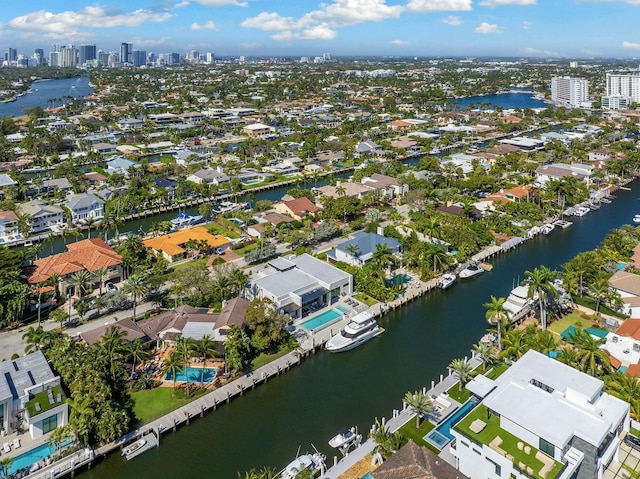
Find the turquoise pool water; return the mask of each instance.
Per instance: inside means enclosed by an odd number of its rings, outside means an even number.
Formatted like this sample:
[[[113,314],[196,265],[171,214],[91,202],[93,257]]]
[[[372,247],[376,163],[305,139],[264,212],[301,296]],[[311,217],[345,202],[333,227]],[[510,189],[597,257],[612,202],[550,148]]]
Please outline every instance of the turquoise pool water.
[[[24,468],[28,468],[33,464],[53,454],[56,450],[47,443],[45,443],[20,455],[14,457],[8,472],[9,475],[14,473]],[[63,443],[63,448],[70,444],[71,444],[70,440],[69,442]]]
[[[597,328],[590,327],[585,330],[592,335],[601,338],[607,337],[608,332],[609,331]],[[564,339],[568,340],[572,337],[570,336],[575,333],[576,327],[570,324],[561,334]]]
[[[477,406],[478,401],[472,398],[465,403],[456,411],[452,414],[434,430],[425,436],[424,439],[440,449],[441,449],[447,444],[454,439],[453,435],[451,434],[450,429],[463,419],[469,412]]]
[[[259,179],[255,179],[251,180],[248,180],[241,183],[246,186],[250,186],[255,185],[261,183],[261,180]]]
[[[386,280],[387,285],[398,285],[406,283],[410,281],[411,280],[411,276],[404,274],[397,274],[399,275],[395,275],[392,279]]]
[[[617,370],[624,373],[629,368],[626,366],[619,366],[621,367]]]
[[[324,312],[319,315],[312,318],[301,323],[300,326],[309,331],[313,331],[319,329],[328,325],[342,318],[343,314],[349,310],[342,306],[338,306],[330,310]]]
[[[211,382],[214,378],[216,374],[216,368],[204,368],[204,374],[203,372],[203,368],[195,367],[187,367],[181,371],[177,371],[176,376],[176,381],[181,382],[187,382],[187,380],[190,382]],[[173,376],[170,371],[166,376],[165,380],[173,381]]]
[[[374,479],[373,476],[372,477],[370,473],[366,473],[364,477],[363,475],[361,479]]]

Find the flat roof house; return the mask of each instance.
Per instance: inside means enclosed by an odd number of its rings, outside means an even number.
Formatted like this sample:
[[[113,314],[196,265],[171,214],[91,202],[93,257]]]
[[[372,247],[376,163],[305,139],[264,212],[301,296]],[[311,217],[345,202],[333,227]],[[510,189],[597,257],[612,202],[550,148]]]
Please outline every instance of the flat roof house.
[[[66,425],[68,421],[68,406],[66,402],[66,396],[60,385],[60,377],[54,374],[43,353],[39,350],[30,354],[8,361],[0,362],[0,428],[9,434],[18,431],[28,431],[33,439],[40,437],[58,427]]]
[[[451,449],[460,471],[473,479],[493,479],[498,477],[520,479],[534,478],[551,479],[602,479],[604,471],[611,461],[618,459],[621,433],[630,429],[629,404],[604,392],[604,382],[535,351],[530,350],[494,381],[479,375],[466,386],[481,403],[451,430],[456,443]]]
[[[282,313],[288,314],[294,319],[302,318],[310,311],[312,307],[329,305],[338,300],[341,295],[351,294],[353,290],[353,276],[306,253],[302,255],[277,258],[269,262],[267,267],[255,273],[251,279],[247,291],[247,300],[264,297],[271,299]]]
[[[332,262],[342,261],[354,266],[360,266],[372,259],[377,249],[378,245],[385,245],[392,253],[399,256],[402,249],[401,243],[396,239],[387,237],[374,233],[356,232],[346,241],[336,246],[335,249],[327,253],[327,259]]]

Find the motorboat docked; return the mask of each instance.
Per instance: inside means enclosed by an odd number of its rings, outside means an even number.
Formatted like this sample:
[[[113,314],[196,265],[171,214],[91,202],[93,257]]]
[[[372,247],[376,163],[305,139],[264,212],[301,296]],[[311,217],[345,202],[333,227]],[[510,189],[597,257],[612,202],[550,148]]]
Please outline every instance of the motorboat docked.
[[[147,443],[146,439],[142,438],[137,441],[124,448],[121,455],[128,459],[134,457],[135,453],[144,447]]]
[[[247,203],[236,203],[228,201],[222,201],[213,208],[213,211],[217,214],[222,214],[238,210],[244,209],[247,205]]]
[[[305,471],[310,471],[312,478],[324,474],[326,467],[326,456],[319,452],[317,452],[312,454],[310,453],[299,455],[283,469],[277,477],[280,479],[295,479],[300,474]]]
[[[204,221],[203,215],[197,215],[193,216],[186,213],[179,213],[177,217],[171,220],[171,223],[174,228],[180,228],[195,225],[200,223]]]
[[[546,235],[550,234],[555,228],[554,224],[549,223],[544,225],[542,225],[540,230],[541,232],[542,233]]]
[[[467,279],[472,278],[481,274],[485,271],[480,265],[476,264],[471,264],[464,269],[459,273],[459,277],[462,279]]]
[[[441,289],[446,289],[453,285],[457,278],[455,274],[447,273],[446,273],[441,276],[437,282],[437,286]]]
[[[563,229],[564,229],[572,225],[573,224],[572,222],[560,219],[554,222],[553,225],[557,226]]]
[[[636,214],[633,219],[633,222],[638,224],[639,222],[640,224],[640,214]]]
[[[332,352],[339,352],[351,350],[385,331],[377,324],[371,313],[365,311],[354,316],[351,320],[342,330],[327,341],[325,348]]]
[[[510,311],[512,319],[524,311],[529,309],[531,305],[531,300],[528,295],[528,286],[516,286],[510,293],[502,306],[509,311]]]
[[[327,442],[332,447],[344,451],[348,450],[353,444],[357,445],[362,439],[362,435],[357,433],[357,430],[354,428],[349,429],[343,428],[332,438]]]
[[[591,209],[587,207],[577,207],[574,212],[574,216],[582,217],[591,211]]]

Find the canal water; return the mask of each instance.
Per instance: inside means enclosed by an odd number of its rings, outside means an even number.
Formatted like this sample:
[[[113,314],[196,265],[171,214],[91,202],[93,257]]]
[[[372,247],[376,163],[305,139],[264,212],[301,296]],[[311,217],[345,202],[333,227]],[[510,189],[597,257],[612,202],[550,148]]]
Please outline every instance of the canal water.
[[[487,329],[484,305],[492,296],[507,296],[515,280],[523,278],[524,272],[543,264],[555,269],[579,252],[595,248],[612,228],[627,224],[640,209],[638,201],[640,186],[634,183],[631,190],[618,192],[614,202],[575,220],[573,226],[563,230],[557,228],[548,236],[541,236],[491,260],[494,270],[472,280],[460,281],[447,291],[434,291],[380,319],[385,333],[355,350],[339,354],[320,351],[281,377],[276,378],[174,433],[164,435],[159,447],[128,462],[115,454],[81,475],[86,479],[154,479],[158,477],[237,478],[237,472],[264,466],[281,468],[294,458],[299,446],[304,452],[313,445],[332,458],[334,453],[326,443],[340,428],[356,426],[365,434],[376,417],[390,416],[393,408],[400,408],[404,393],[429,385],[442,374],[453,359],[465,356]]]
[[[512,109],[519,108],[524,109],[528,108],[532,109],[537,108],[547,108],[551,106],[543,101],[535,98],[531,93],[515,93],[511,92],[509,93],[479,96],[472,96],[451,100],[452,103],[457,103],[461,109],[465,109],[471,105],[474,108],[493,108],[498,106],[504,109]]]
[[[34,82],[31,87],[32,92],[18,98],[13,102],[0,103],[0,118],[8,116],[19,116],[24,114],[24,109],[32,108],[39,106],[44,109],[50,107],[58,107],[69,102],[71,98],[83,97],[93,93],[93,88],[89,86],[89,77],[78,77],[55,80],[50,80]]]

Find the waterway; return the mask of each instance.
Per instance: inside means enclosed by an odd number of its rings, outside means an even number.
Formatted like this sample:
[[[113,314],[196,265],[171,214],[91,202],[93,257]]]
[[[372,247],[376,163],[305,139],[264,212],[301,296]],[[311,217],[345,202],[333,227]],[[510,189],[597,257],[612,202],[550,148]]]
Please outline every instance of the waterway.
[[[629,223],[640,208],[638,201],[640,184],[633,184],[631,190],[617,192],[618,199],[581,218],[575,218],[573,226],[564,230],[558,229],[548,236],[541,236],[492,260],[495,269],[475,279],[459,282],[447,291],[435,291],[379,319],[386,332],[358,349],[340,355],[320,351],[283,376],[276,378],[174,433],[163,436],[160,446],[129,462],[115,454],[80,475],[85,479],[153,479],[159,477],[194,477],[237,478],[237,472],[266,465],[281,468],[294,457],[300,445],[303,451],[314,445],[331,457],[335,454],[326,443],[341,427],[357,425],[360,431],[366,432],[376,417],[390,416],[393,408],[400,408],[404,394],[430,384],[446,371],[446,367],[453,359],[465,356],[487,329],[484,304],[493,296],[507,296],[517,278],[522,279],[525,271],[543,264],[555,269],[579,252],[595,248],[611,229]]]
[[[89,86],[89,77],[77,77],[64,79],[40,81],[34,82],[31,87],[32,92],[20,97],[15,100],[17,101],[0,103],[0,118],[8,116],[19,116],[24,114],[24,109],[33,108],[39,106],[43,108],[58,107],[68,103],[73,98],[83,97],[93,93],[93,88]]]
[[[532,109],[537,108],[548,108],[550,105],[541,100],[537,99],[530,93],[515,93],[512,92],[508,93],[490,95],[473,96],[450,100],[453,103],[457,103],[461,109],[465,109],[471,105],[474,108],[495,108],[497,105],[503,109],[512,109],[519,108],[524,109],[528,108]]]

